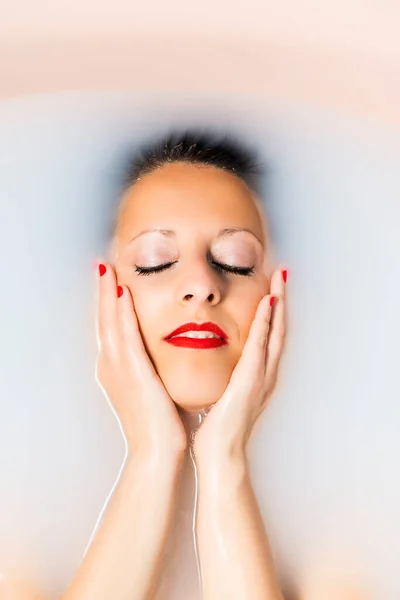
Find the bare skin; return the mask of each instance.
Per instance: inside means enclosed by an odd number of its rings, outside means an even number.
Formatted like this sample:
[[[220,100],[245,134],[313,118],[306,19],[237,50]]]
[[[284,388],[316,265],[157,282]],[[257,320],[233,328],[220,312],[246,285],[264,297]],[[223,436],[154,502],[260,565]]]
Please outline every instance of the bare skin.
[[[3,600],[49,600],[38,590],[38,586],[32,582],[24,581],[14,576],[7,575],[0,578],[0,598]]]
[[[105,274],[98,278],[97,336],[99,349],[96,376],[122,427],[128,448],[123,472],[96,535],[62,600],[149,600],[152,596],[171,523],[171,514],[188,439],[176,406],[193,411],[213,406],[197,434],[194,446],[199,469],[199,501],[197,530],[205,600],[215,600],[223,597],[282,600],[265,529],[249,476],[246,448],[254,423],[264,409],[275,387],[285,331],[283,266],[271,272],[268,265],[266,229],[253,196],[239,178],[218,169],[171,164],[145,177],[128,191],[121,206],[119,226],[108,257]],[[175,347],[164,342],[164,336],[181,324],[192,320],[217,322],[229,336],[229,344],[213,350],[197,350]],[[137,273],[133,265],[150,266],[173,262],[172,268],[146,277]],[[251,277],[222,272],[215,262],[254,269]],[[175,229],[175,236],[166,237],[158,233],[144,234],[131,243],[131,239],[149,226]],[[240,231],[220,238],[218,232],[226,228],[246,228],[253,232]],[[268,306],[271,296],[277,297],[273,309]],[[124,293],[117,296],[118,284]],[[214,259],[209,263],[209,250]]]
[[[170,523],[177,482],[186,445],[186,434],[174,404],[154,370],[142,343],[131,295],[127,287],[118,299],[116,274],[111,264],[105,264],[106,271],[99,279],[97,334],[99,350],[96,373],[97,379],[116,412],[126,438],[127,456],[123,472],[104,519],[76,575],[63,595],[61,600],[121,600],[143,600],[151,597]]]
[[[189,411],[199,410],[215,403],[223,394],[244,347],[259,302],[269,291],[272,272],[267,231],[254,196],[240,179],[219,169],[178,163],[164,166],[157,171],[145,176],[127,191],[121,202],[118,228],[109,252],[109,260],[115,267],[119,283],[128,286],[133,296],[141,333],[145,347],[161,380],[176,404]],[[207,351],[180,348],[167,344],[163,338],[179,325],[191,321],[204,322],[209,320],[217,323],[229,337],[229,343],[222,347]],[[253,268],[251,276],[229,273],[218,265]],[[145,275],[137,271],[137,267],[152,267],[172,263],[166,270]],[[142,234],[144,230],[155,227],[172,230],[172,235],[153,232]],[[250,231],[237,231],[228,235],[219,235],[222,229],[243,227]]]
[[[175,491],[187,438],[175,406],[154,370],[142,344],[131,295],[124,285],[122,297],[117,298],[117,283],[112,265],[106,264],[106,272],[100,279],[98,330],[99,354],[96,376],[117,413],[127,440],[128,458],[120,481],[104,520],[75,577],[63,596],[63,600],[91,600],[111,597],[122,600],[151,598],[170,524]],[[275,336],[270,338],[270,369],[265,369],[269,323],[272,312],[269,301],[272,295],[266,295],[260,303],[244,351],[224,395],[210,412],[196,437],[195,450],[199,468],[199,506],[198,537],[205,598],[211,600],[223,597],[242,598],[244,594],[255,599],[282,600],[265,531],[250,480],[245,450],[253,424],[263,409],[275,385],[277,365],[282,344],[284,304],[276,317]],[[284,284],[281,273],[276,272],[274,279],[275,292],[283,295]]]
[[[276,386],[279,362],[281,357],[285,334],[285,281],[280,270],[276,270],[272,279],[271,292],[261,300],[240,360],[235,369],[225,392],[207,416],[196,437],[195,446],[199,477],[198,526],[198,541],[204,586],[204,597],[208,600],[220,598],[263,600],[283,600],[274,566],[263,521],[251,482],[246,450],[255,423],[267,404]],[[270,303],[271,296],[275,300],[271,308]]]
[[[61,600],[150,600],[154,593],[171,524],[176,493],[190,434],[182,415],[195,415],[200,408],[210,409],[193,441],[199,479],[199,492],[196,530],[205,600],[229,599],[283,600],[269,546],[267,534],[250,479],[247,448],[255,423],[270,400],[277,382],[286,329],[284,265],[272,271],[269,265],[267,230],[255,198],[238,178],[217,169],[171,164],[147,176],[126,193],[121,205],[118,229],[105,262],[106,273],[98,279],[97,336],[99,351],[95,375],[120,423],[125,436],[127,455],[122,474],[92,543]],[[191,320],[217,322],[229,336],[229,345],[212,351],[175,348],[165,343],[162,337],[181,324]],[[48,600],[27,584],[0,581],[1,597],[5,600]],[[333,593],[322,582],[318,590],[311,583],[296,600],[312,600],[323,595],[348,600],[365,598],[346,586]],[[223,273],[215,268],[214,261],[254,269],[252,278]],[[134,265],[151,266],[174,261],[170,269],[147,277],[138,275]],[[175,229],[175,236],[164,237],[159,233],[144,234],[131,243],[131,239],[149,226]],[[239,232],[227,237],[218,237],[220,228],[246,227],[255,233]],[[124,289],[121,297],[116,294],[118,284]],[[272,308],[268,307],[270,296],[276,297]],[[213,261],[207,261],[210,249]]]

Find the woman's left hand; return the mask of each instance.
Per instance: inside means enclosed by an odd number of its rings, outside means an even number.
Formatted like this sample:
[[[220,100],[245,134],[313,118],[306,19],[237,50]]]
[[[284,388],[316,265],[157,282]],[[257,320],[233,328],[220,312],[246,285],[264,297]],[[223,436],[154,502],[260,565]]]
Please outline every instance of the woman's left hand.
[[[194,442],[194,449],[196,457],[208,456],[212,459],[221,455],[243,455],[254,424],[265,407],[276,386],[279,364],[284,344],[286,330],[285,313],[285,281],[283,277],[283,269],[277,269],[272,276],[270,293],[262,298],[259,304],[240,358],[232,374],[224,394],[211,409],[197,432]],[[276,297],[272,307],[269,305],[271,296]]]

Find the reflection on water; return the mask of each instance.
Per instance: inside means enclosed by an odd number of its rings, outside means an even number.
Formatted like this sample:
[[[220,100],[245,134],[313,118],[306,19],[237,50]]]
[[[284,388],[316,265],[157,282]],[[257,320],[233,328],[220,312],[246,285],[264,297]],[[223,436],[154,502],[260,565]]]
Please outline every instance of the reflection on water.
[[[193,491],[192,495],[193,501],[192,527],[193,547],[195,555],[198,574],[199,590],[201,597],[203,592],[200,560],[197,546],[196,523],[198,496],[198,478],[195,452],[194,445],[196,434],[207,415],[215,404],[213,404],[208,407],[202,409],[198,412],[191,412],[178,407],[178,411],[181,419],[185,427],[189,442],[189,446],[188,450],[191,461],[192,471],[188,471],[188,476],[193,478]]]

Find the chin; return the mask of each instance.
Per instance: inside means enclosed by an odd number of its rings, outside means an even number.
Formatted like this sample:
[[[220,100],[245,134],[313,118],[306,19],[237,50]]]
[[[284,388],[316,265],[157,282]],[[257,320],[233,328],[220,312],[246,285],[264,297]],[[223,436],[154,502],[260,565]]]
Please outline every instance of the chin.
[[[169,395],[177,406],[184,410],[193,412],[208,408],[217,402],[225,392],[231,376],[234,365],[227,363],[220,364],[216,361],[212,361],[205,365],[197,365],[194,367],[192,361],[180,361],[179,363],[167,364],[163,363],[163,369],[160,369],[158,373]]]
[[[165,386],[166,387],[170,396],[176,405],[186,411],[194,412],[209,408],[214,404],[216,404],[226,389],[227,382],[223,381],[220,385],[214,385],[207,387],[204,385],[191,385],[186,386],[173,384]]]

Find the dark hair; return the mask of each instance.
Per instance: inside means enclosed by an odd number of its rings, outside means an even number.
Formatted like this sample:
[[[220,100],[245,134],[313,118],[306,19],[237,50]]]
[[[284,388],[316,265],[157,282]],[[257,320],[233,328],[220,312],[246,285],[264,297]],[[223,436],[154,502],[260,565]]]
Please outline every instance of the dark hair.
[[[166,163],[181,162],[206,165],[216,167],[233,174],[240,178],[255,193],[260,194],[259,184],[261,175],[266,172],[266,167],[260,164],[257,152],[247,146],[234,135],[226,133],[221,136],[213,132],[202,129],[186,129],[182,131],[174,130],[144,143],[141,147],[126,158],[125,167],[123,171],[120,193],[121,195],[142,176],[151,173]]]

